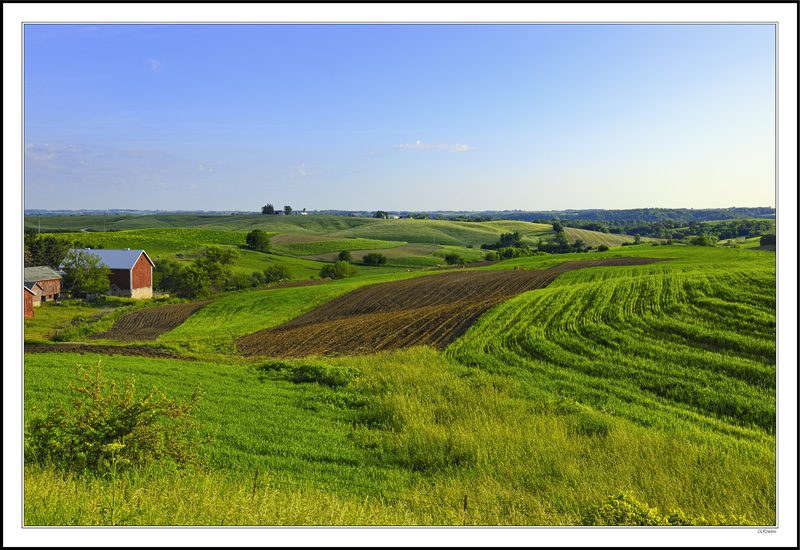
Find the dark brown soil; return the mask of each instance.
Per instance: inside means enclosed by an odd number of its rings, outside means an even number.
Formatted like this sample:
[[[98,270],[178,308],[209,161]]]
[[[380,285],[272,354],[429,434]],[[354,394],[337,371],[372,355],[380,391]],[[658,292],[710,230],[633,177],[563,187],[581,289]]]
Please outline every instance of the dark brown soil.
[[[81,344],[24,344],[24,354],[33,353],[73,353],[86,354],[119,355],[139,357],[177,359],[193,361],[197,359],[187,357],[171,352],[163,350],[151,348],[146,346],[124,346]]]
[[[249,356],[299,357],[313,355],[351,354],[370,353],[418,345],[444,347],[463,334],[480,315],[495,305],[522,292],[545,287],[561,273],[585,267],[643,265],[664,260],[645,258],[608,258],[610,259],[566,262],[546,270],[461,271],[430,275],[402,281],[372,285],[355,290],[285,324],[239,338],[235,343],[239,353]]]
[[[174,329],[184,322],[191,315],[214,300],[207,301],[166,305],[148,308],[128,313],[120,317],[108,331],[92,334],[87,338],[91,339],[109,339],[124,342],[155,340],[159,335]]]

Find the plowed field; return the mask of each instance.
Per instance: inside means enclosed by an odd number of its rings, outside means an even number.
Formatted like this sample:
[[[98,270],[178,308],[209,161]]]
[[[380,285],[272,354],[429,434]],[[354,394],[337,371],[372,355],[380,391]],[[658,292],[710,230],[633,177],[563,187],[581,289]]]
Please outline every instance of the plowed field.
[[[154,340],[161,334],[172,330],[181,324],[191,315],[212,301],[204,301],[182,304],[174,304],[149,308],[128,313],[120,317],[115,323],[110,330],[90,335],[89,339],[108,339],[126,342],[149,340]]]
[[[235,343],[239,352],[249,356],[257,355],[291,357],[318,355],[369,353],[417,345],[444,347],[463,334],[480,315],[498,303],[522,292],[545,287],[561,273],[586,267],[601,266],[643,265],[664,260],[645,258],[611,258],[602,260],[566,262],[546,270],[463,271],[425,276],[407,280],[363,287],[279,326],[239,338]]]

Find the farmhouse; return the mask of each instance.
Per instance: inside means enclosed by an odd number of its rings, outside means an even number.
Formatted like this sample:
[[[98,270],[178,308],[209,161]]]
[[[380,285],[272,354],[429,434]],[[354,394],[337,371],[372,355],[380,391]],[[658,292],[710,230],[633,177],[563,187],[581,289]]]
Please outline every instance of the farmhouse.
[[[33,309],[34,305],[33,303],[37,293],[29,288],[23,284],[24,304],[24,318],[33,318],[34,314]]]
[[[153,294],[152,277],[152,269],[155,265],[144,250],[138,249],[132,250],[128,248],[122,249],[92,249],[88,248],[74,251],[77,252],[87,252],[100,258],[101,263],[112,269],[109,278],[111,289],[106,294],[117,296],[126,296],[138,299],[151,298]]]
[[[42,302],[50,301],[58,299],[61,292],[61,275],[50,267],[44,266],[24,268],[24,285],[35,292],[36,296],[33,303],[34,307],[38,307]],[[38,285],[38,290],[34,289],[34,285]]]

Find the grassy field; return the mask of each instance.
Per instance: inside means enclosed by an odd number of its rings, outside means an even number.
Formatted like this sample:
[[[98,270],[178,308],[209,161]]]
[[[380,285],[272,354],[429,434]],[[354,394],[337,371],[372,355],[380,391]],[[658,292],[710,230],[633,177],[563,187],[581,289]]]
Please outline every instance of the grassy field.
[[[602,504],[608,495],[630,490],[638,499],[666,513],[675,508],[695,517],[745,516],[747,524],[770,525],[775,523],[775,255],[757,250],[638,245],[602,254],[675,258],[649,266],[592,268],[566,273],[545,289],[524,293],[490,310],[460,339],[443,351],[420,347],[389,353],[282,361],[231,356],[233,338],[286,321],[361,285],[422,274],[371,275],[309,287],[279,289],[227,295],[202,309],[179,328],[162,336],[156,345],[187,353],[205,362],[63,354],[32,354],[25,357],[25,410],[66,400],[76,364],[89,368],[99,360],[108,376],[122,383],[133,373],[140,389],[155,386],[168,395],[187,396],[198,381],[206,391],[199,416],[217,435],[203,451],[215,473],[174,478],[159,474],[125,478],[121,515],[129,525],[209,524],[432,525],[575,525],[584,521],[591,506]],[[110,488],[108,480],[71,477],[44,467],[26,467],[26,523],[31,524],[108,524],[100,502]],[[523,258],[493,265],[491,269],[544,268],[568,259],[588,259],[586,254]]]

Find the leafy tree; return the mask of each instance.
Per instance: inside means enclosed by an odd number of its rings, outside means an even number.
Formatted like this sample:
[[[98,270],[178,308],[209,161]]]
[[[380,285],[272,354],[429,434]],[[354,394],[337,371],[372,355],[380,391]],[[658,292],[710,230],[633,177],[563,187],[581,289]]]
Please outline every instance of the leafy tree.
[[[387,257],[379,253],[373,252],[374,253],[369,253],[363,256],[362,260],[365,265],[376,266],[385,265],[387,261]]]
[[[768,235],[763,235],[760,239],[760,246],[765,246],[776,245],[776,235],[774,234],[766,234]]]
[[[109,277],[111,273],[110,268],[103,264],[98,256],[83,250],[71,250],[63,261],[65,275],[62,281],[65,287],[71,290],[75,297],[84,297],[88,295],[102,292],[110,289]]]
[[[274,206],[269,203],[262,207],[262,214],[267,215],[274,215],[275,213]]]
[[[519,231],[515,231],[512,233],[507,233],[501,234],[499,244],[499,248],[512,247],[521,247],[521,241],[522,237]]]
[[[580,239],[576,239],[576,240],[572,245],[573,249],[577,252],[584,252],[587,248],[584,242]]]
[[[604,244],[600,244],[599,246],[598,244],[597,251],[600,252],[604,252],[609,250],[609,248],[608,246]]]
[[[195,263],[187,266],[183,269],[179,294],[183,297],[194,299],[206,297],[211,294],[211,280],[206,270]]]
[[[291,215],[293,211],[292,207],[287,205],[285,206],[284,207],[284,211],[285,215]]]
[[[338,261],[334,263],[326,265],[320,270],[320,278],[340,279],[354,277],[358,275],[358,269],[347,261]]]
[[[25,249],[30,252],[30,257],[31,265],[26,267],[35,266],[48,266],[56,270],[64,259],[72,246],[72,243],[66,238],[53,235],[43,235],[29,234],[25,236]]]
[[[252,275],[254,282],[260,285],[265,285],[291,279],[291,272],[286,264],[280,263],[276,263],[261,272],[254,272]]]
[[[254,229],[246,235],[246,243],[248,247],[257,251],[268,253],[271,249],[271,244],[269,234],[260,229]]]
[[[338,255],[338,259],[339,261],[343,261],[352,262],[352,256],[350,252],[346,250],[342,250]]]
[[[634,234],[634,244],[640,244],[641,242],[641,236],[639,233],[635,233],[637,234]]]
[[[182,282],[183,265],[178,261],[171,259],[159,259],[154,262],[153,277],[153,283],[154,287],[160,290],[172,293],[176,293],[180,291]]]
[[[235,249],[217,246],[210,246],[206,248],[205,256],[195,261],[194,265],[200,269],[204,270],[215,292],[220,292],[224,291],[233,275],[233,267],[239,259],[239,254]]]
[[[466,263],[464,259],[456,252],[452,252],[444,255],[445,262],[449,265],[457,265]]]
[[[555,221],[551,224],[553,229],[556,233],[560,233],[564,231],[562,223],[559,222],[559,221]]]
[[[378,211],[374,212],[373,218],[384,219],[388,218],[388,213],[384,211]]]
[[[496,261],[497,259],[497,255],[494,251],[490,251],[485,254],[484,260],[487,261]]]

